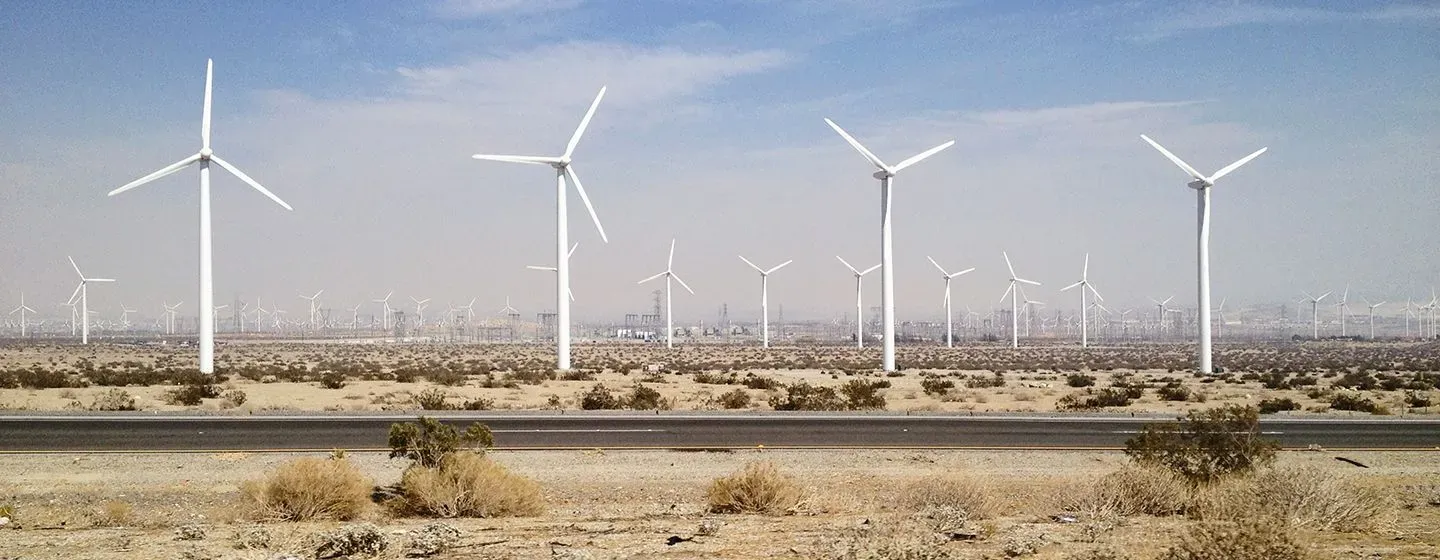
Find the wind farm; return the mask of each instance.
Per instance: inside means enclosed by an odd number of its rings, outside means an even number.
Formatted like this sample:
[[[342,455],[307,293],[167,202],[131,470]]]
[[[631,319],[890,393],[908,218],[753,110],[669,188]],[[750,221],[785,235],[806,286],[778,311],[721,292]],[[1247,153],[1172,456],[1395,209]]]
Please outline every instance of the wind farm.
[[[429,0],[413,4],[247,3],[164,7],[19,3],[9,7],[0,123],[0,485],[0,558],[673,558],[1193,560],[1430,558],[1440,546],[1440,383],[1439,118],[1433,94],[1439,10],[1423,3],[1203,2],[1179,9],[1159,3],[809,2],[639,3]]]

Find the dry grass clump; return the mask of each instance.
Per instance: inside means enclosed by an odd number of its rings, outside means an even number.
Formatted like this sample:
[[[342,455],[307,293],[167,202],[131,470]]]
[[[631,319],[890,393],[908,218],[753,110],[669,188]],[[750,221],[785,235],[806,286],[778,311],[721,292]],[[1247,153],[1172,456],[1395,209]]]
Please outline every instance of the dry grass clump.
[[[908,482],[901,490],[898,497],[901,505],[917,512],[942,511],[953,512],[967,519],[985,519],[993,516],[997,505],[989,489],[984,483],[968,477],[957,475],[934,475]]]
[[[1147,515],[1160,516],[1174,515],[1185,512],[1190,498],[1190,486],[1182,478],[1168,471],[1157,468],[1126,467],[1097,479],[1093,486],[1081,490],[1064,507],[1073,511],[1095,517]]]
[[[707,490],[708,511],[715,513],[760,513],[770,515],[782,515],[793,512],[801,504],[802,492],[793,479],[779,470],[772,462],[750,462],[741,471],[729,476],[715,479]]]
[[[133,518],[133,508],[129,503],[118,500],[109,500],[100,505],[94,513],[91,521],[93,526],[100,527],[112,527],[128,525]]]
[[[372,481],[347,460],[325,459],[306,457],[283,464],[263,481],[251,481],[242,488],[246,496],[257,508],[260,516],[285,520],[350,520],[361,516],[371,504]]]
[[[1303,560],[1311,556],[1294,539],[1291,531],[1283,522],[1255,517],[1249,517],[1233,522],[1205,522],[1194,525],[1181,541],[1168,550],[1161,560]]]
[[[520,475],[515,474],[482,454],[468,451],[446,453],[435,467],[427,467],[416,463],[406,470],[400,484],[403,500],[399,508],[406,513],[450,518],[455,517],[481,517],[532,516],[541,514],[544,510],[542,494],[538,483]]]
[[[1334,473],[1314,468],[1279,468],[1263,471],[1249,478],[1231,481],[1203,492],[1197,501],[1197,514],[1206,519],[1232,520],[1252,515],[1261,515],[1282,520],[1291,527],[1341,532],[1362,532],[1375,530],[1388,522],[1396,506],[1390,497],[1377,489],[1365,486]]]

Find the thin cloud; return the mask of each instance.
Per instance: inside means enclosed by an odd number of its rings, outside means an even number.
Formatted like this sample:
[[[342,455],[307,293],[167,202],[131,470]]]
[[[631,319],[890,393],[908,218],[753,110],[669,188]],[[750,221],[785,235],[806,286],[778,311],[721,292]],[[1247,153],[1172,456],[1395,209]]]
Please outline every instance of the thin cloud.
[[[1349,11],[1316,8],[1239,3],[1205,3],[1178,9],[1152,22],[1149,30],[1139,36],[1140,40],[1156,40],[1192,32],[1211,30],[1244,25],[1286,25],[1333,22],[1424,23],[1440,22],[1440,5],[1398,4],[1365,10]]]

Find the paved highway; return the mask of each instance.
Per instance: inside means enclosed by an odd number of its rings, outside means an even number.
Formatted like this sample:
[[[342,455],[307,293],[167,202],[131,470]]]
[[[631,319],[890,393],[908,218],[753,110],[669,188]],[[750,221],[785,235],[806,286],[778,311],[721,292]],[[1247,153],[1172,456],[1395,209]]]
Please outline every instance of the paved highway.
[[[483,422],[492,428],[498,449],[610,448],[650,448],[655,449],[777,447],[864,448],[1118,448],[1146,423],[1157,419],[1029,416],[941,416],[789,414],[728,415],[710,414],[452,414],[438,415],[449,423]],[[26,416],[0,416],[0,452],[87,451],[166,451],[384,449],[390,423],[415,418],[407,415],[309,416]],[[1330,449],[1440,449],[1440,420],[1308,419],[1268,419],[1262,423],[1262,432],[1291,448],[1317,445]]]

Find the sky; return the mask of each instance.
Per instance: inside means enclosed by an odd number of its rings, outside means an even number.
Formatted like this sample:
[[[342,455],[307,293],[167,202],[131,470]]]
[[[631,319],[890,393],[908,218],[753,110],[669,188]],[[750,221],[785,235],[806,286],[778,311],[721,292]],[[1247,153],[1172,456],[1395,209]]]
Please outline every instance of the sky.
[[[952,284],[956,309],[997,307],[1008,278],[1002,250],[1021,276],[1044,284],[1026,293],[1054,308],[1079,309],[1078,294],[1057,290],[1077,280],[1088,252],[1090,279],[1112,309],[1147,308],[1151,296],[1194,307],[1196,201],[1185,174],[1138,138],[1146,133],[1207,174],[1263,146],[1270,150],[1213,188],[1211,257],[1214,300],[1229,299],[1228,309],[1296,302],[1302,293],[1349,289],[1352,301],[1427,299],[1440,280],[1440,172],[1440,2],[1119,1],[1081,2],[902,0],[689,1],[483,0],[178,3],[52,1],[0,3],[0,307],[27,304],[54,317],[78,281],[65,256],[73,256],[85,274],[119,280],[90,289],[91,308],[118,318],[121,303],[155,318],[167,300],[194,314],[198,273],[198,172],[193,168],[112,198],[106,192],[198,151],[205,60],[215,59],[213,149],[295,207],[289,213],[218,168],[213,175],[215,303],[239,299],[298,313],[308,304],[298,296],[323,289],[322,306],[345,311],[394,290],[394,302],[475,303],[482,316],[510,302],[526,316],[554,308],[554,276],[524,267],[555,263],[555,176],[547,168],[472,160],[471,153],[558,155],[601,86],[609,88],[573,160],[610,239],[602,243],[572,187],[568,199],[575,317],[585,321],[648,312],[654,285],[635,282],[663,270],[670,241],[676,239],[675,272],[697,292],[674,295],[677,322],[714,321],[723,303],[734,321],[758,317],[760,278],[737,255],[764,267],[795,259],[770,279],[771,310],[783,304],[787,319],[831,320],[853,312],[854,282],[836,254],[864,269],[879,262],[879,188],[870,165],[822,121],[828,116],[891,164],[950,139],[956,144],[896,177],[893,209],[897,313],[902,321],[940,319],[943,283],[927,256],[951,270],[977,268]],[[865,305],[879,304],[879,276],[866,277]]]

